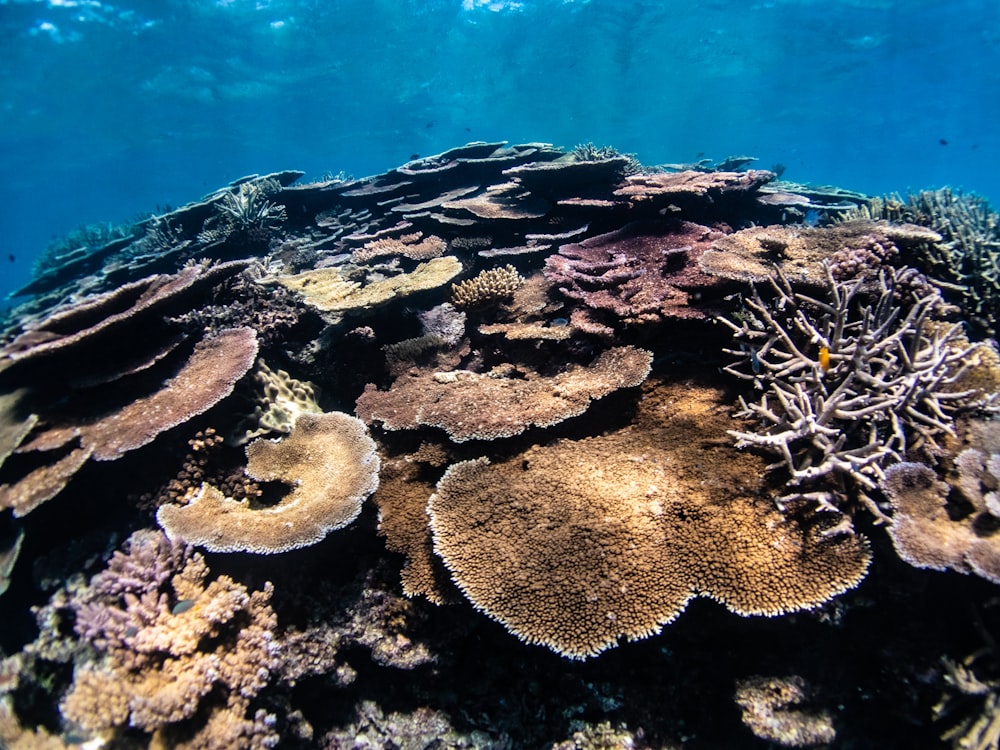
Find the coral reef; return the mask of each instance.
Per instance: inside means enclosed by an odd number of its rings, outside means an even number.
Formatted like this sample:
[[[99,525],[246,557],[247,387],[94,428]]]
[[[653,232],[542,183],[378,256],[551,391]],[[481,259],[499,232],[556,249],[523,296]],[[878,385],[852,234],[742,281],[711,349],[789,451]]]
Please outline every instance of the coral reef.
[[[827,709],[810,707],[814,700],[814,691],[802,677],[794,675],[787,677],[753,677],[740,681],[736,687],[735,700],[742,710],[743,722],[755,735],[767,741],[785,747],[806,747],[827,746],[837,738],[831,712]]]
[[[488,440],[515,436],[534,426],[547,427],[584,413],[591,402],[620,389],[638,386],[650,372],[651,356],[647,351],[630,347],[616,347],[603,352],[588,366],[573,365],[549,378],[511,365],[497,367],[486,373],[459,370],[409,373],[397,379],[386,392],[369,385],[357,400],[356,413],[367,423],[379,422],[386,430],[414,429],[420,426],[440,427],[453,441]]]
[[[976,390],[957,390],[970,356],[981,345],[971,345],[960,335],[961,325],[935,326],[927,324],[936,296],[895,300],[897,271],[887,267],[878,276],[877,295],[868,300],[862,290],[863,279],[848,282],[834,280],[829,264],[823,264],[826,275],[825,301],[796,293],[782,271],[770,284],[776,299],[767,302],[757,289],[745,302],[747,311],[739,322],[719,319],[733,330],[736,348],[725,350],[739,359],[725,371],[753,384],[761,394],[759,403],[741,400],[741,415],[758,419],[764,428],[759,431],[731,430],[740,447],[757,447],[776,456],[790,475],[791,483],[830,510],[839,504],[847,483],[871,491],[882,477],[882,463],[900,460],[914,444],[935,448],[942,437],[954,434],[952,423],[957,412],[985,407],[991,401]],[[870,509],[883,516],[873,501],[867,502]]]
[[[176,747],[273,747],[277,739],[270,726],[274,722],[260,711],[246,719],[251,702],[267,682],[278,661],[274,637],[276,618],[270,606],[271,585],[252,593],[225,575],[209,580],[209,570],[202,557],[185,546],[166,540],[160,532],[142,531],[133,535],[126,545],[71,603],[76,612],[75,631],[95,649],[94,661],[77,664],[72,685],[61,703],[65,717],[86,732],[102,734],[134,727],[153,734],[153,741]],[[208,720],[193,733],[183,724],[198,712],[207,712]]]
[[[614,645],[623,636],[633,640],[648,637],[678,616],[694,595],[716,598],[736,613],[772,615],[813,607],[856,585],[864,576],[870,559],[865,544],[855,536],[824,534],[820,527],[801,528],[763,503],[747,498],[750,488],[707,488],[697,475],[676,473],[671,468],[684,465],[666,437],[677,437],[654,422],[640,432],[627,429],[617,434],[532,448],[499,463],[482,458],[456,463],[446,471],[428,505],[435,551],[443,559],[457,585],[474,605],[529,643],[538,643],[572,659],[590,657]],[[684,439],[697,443],[703,433],[692,423]]]
[[[379,459],[364,424],[355,418],[339,412],[321,414],[305,413],[299,416],[290,434],[278,441],[258,440],[247,446],[247,474],[258,481],[281,482],[293,489],[275,504],[262,507],[228,498],[218,489],[205,483],[182,505],[166,504],[157,510],[157,520],[170,537],[217,552],[249,551],[259,554],[272,554],[315,544],[332,531],[350,524],[360,513],[362,503],[378,486]]]
[[[1000,486],[1000,423],[988,419],[1000,389],[1000,356],[991,342],[996,219],[985,203],[943,191],[914,203],[884,204],[847,190],[782,182],[744,157],[649,169],[607,147],[474,142],[358,180],[341,175],[300,184],[295,170],[244,177],[194,202],[115,231],[84,232],[55,248],[0,331],[0,653],[0,744],[16,747],[345,747],[750,748],[769,743],[871,747],[991,746],[996,743],[996,539]],[[941,574],[900,563],[871,524],[873,513],[906,558]]]

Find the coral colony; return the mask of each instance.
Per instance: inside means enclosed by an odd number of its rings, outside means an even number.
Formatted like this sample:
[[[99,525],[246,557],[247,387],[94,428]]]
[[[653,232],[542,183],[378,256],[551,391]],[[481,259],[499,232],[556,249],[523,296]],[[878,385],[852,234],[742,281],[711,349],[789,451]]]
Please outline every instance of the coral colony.
[[[298,171],[247,177],[201,200],[128,227],[82,232],[50,248],[5,324],[0,349],[0,582],[6,628],[0,658],[0,745],[7,747],[350,748],[679,747],[689,739],[719,747],[895,746],[872,723],[910,747],[997,748],[1000,741],[1000,680],[994,586],[1000,583],[1000,358],[995,347],[1000,222],[984,200],[946,190],[882,198],[780,181],[745,157],[652,169],[607,147],[471,143],[370,178],[301,183]],[[962,590],[928,577],[963,575]],[[863,650],[856,663],[829,649]],[[940,606],[956,607],[946,624],[936,617]]]

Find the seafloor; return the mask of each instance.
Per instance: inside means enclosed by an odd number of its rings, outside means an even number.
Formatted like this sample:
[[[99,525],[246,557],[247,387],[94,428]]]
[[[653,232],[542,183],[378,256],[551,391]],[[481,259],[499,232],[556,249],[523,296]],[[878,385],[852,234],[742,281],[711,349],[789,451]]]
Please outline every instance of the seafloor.
[[[11,748],[935,748],[997,748],[999,736],[1000,431],[995,420],[1000,363],[993,340],[1000,297],[1000,219],[984,199],[947,190],[875,198],[837,188],[792,184],[742,158],[649,168],[608,148],[474,142],[364,180],[340,177],[300,185],[298,171],[244,178],[190,205],[120,227],[86,227],[46,250],[0,338],[0,746]]]

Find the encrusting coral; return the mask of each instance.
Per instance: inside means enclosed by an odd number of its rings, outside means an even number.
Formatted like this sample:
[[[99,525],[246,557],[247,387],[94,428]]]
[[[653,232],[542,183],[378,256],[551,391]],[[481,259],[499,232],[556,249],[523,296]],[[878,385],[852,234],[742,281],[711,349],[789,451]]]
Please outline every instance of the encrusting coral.
[[[365,426],[359,419],[337,412],[321,414],[303,413],[289,435],[276,441],[260,439],[247,446],[247,475],[259,481],[279,481],[292,488],[288,495],[273,505],[257,507],[250,500],[238,501],[226,497],[219,489],[205,483],[183,505],[165,504],[157,512],[157,520],[168,535],[214,552],[248,551],[259,554],[272,554],[315,544],[332,531],[351,524],[360,512],[362,503],[378,486],[379,460]]]
[[[133,727],[153,734],[153,741],[176,747],[226,748],[243,737],[246,747],[272,747],[276,739],[268,725],[274,723],[260,712],[246,719],[252,701],[268,681],[278,662],[275,639],[276,618],[270,605],[271,585],[252,593],[226,575],[211,579],[203,557],[181,543],[168,541],[159,531],[139,531],[131,536],[123,552],[116,552],[105,571],[99,573],[73,600],[76,633],[94,648],[94,660],[77,664],[72,685],[61,703],[65,717],[86,732],[106,736]],[[204,713],[209,719],[193,736],[183,723],[198,712]]]
[[[757,737],[784,747],[806,747],[827,746],[837,738],[831,713],[828,709],[813,707],[815,690],[798,674],[787,677],[766,677],[756,676],[739,681],[736,687],[735,700],[742,710],[743,722]]]

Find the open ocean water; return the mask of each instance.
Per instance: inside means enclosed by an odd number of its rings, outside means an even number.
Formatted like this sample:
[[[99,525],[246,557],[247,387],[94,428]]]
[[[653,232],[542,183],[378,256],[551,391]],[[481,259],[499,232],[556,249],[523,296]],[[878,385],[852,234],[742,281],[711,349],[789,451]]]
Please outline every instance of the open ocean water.
[[[1000,213],[1000,1],[992,0],[0,0],[0,750],[229,750],[762,750],[782,747],[863,750],[1000,750]]]
[[[348,0],[304,2],[253,0],[128,2],[3,0],[0,4],[0,215],[4,266],[0,294],[25,284],[34,259],[49,242],[86,223],[130,221],[137,215],[190,201],[244,174],[300,169],[310,178],[343,172],[359,178],[470,140],[543,141],[566,147],[588,141],[636,154],[645,165],[750,154],[761,168],[784,163],[787,179],[840,186],[872,194],[950,186],[996,198],[999,194],[1000,6],[991,0],[952,2],[872,0],[808,0],[655,2],[651,0]]]

